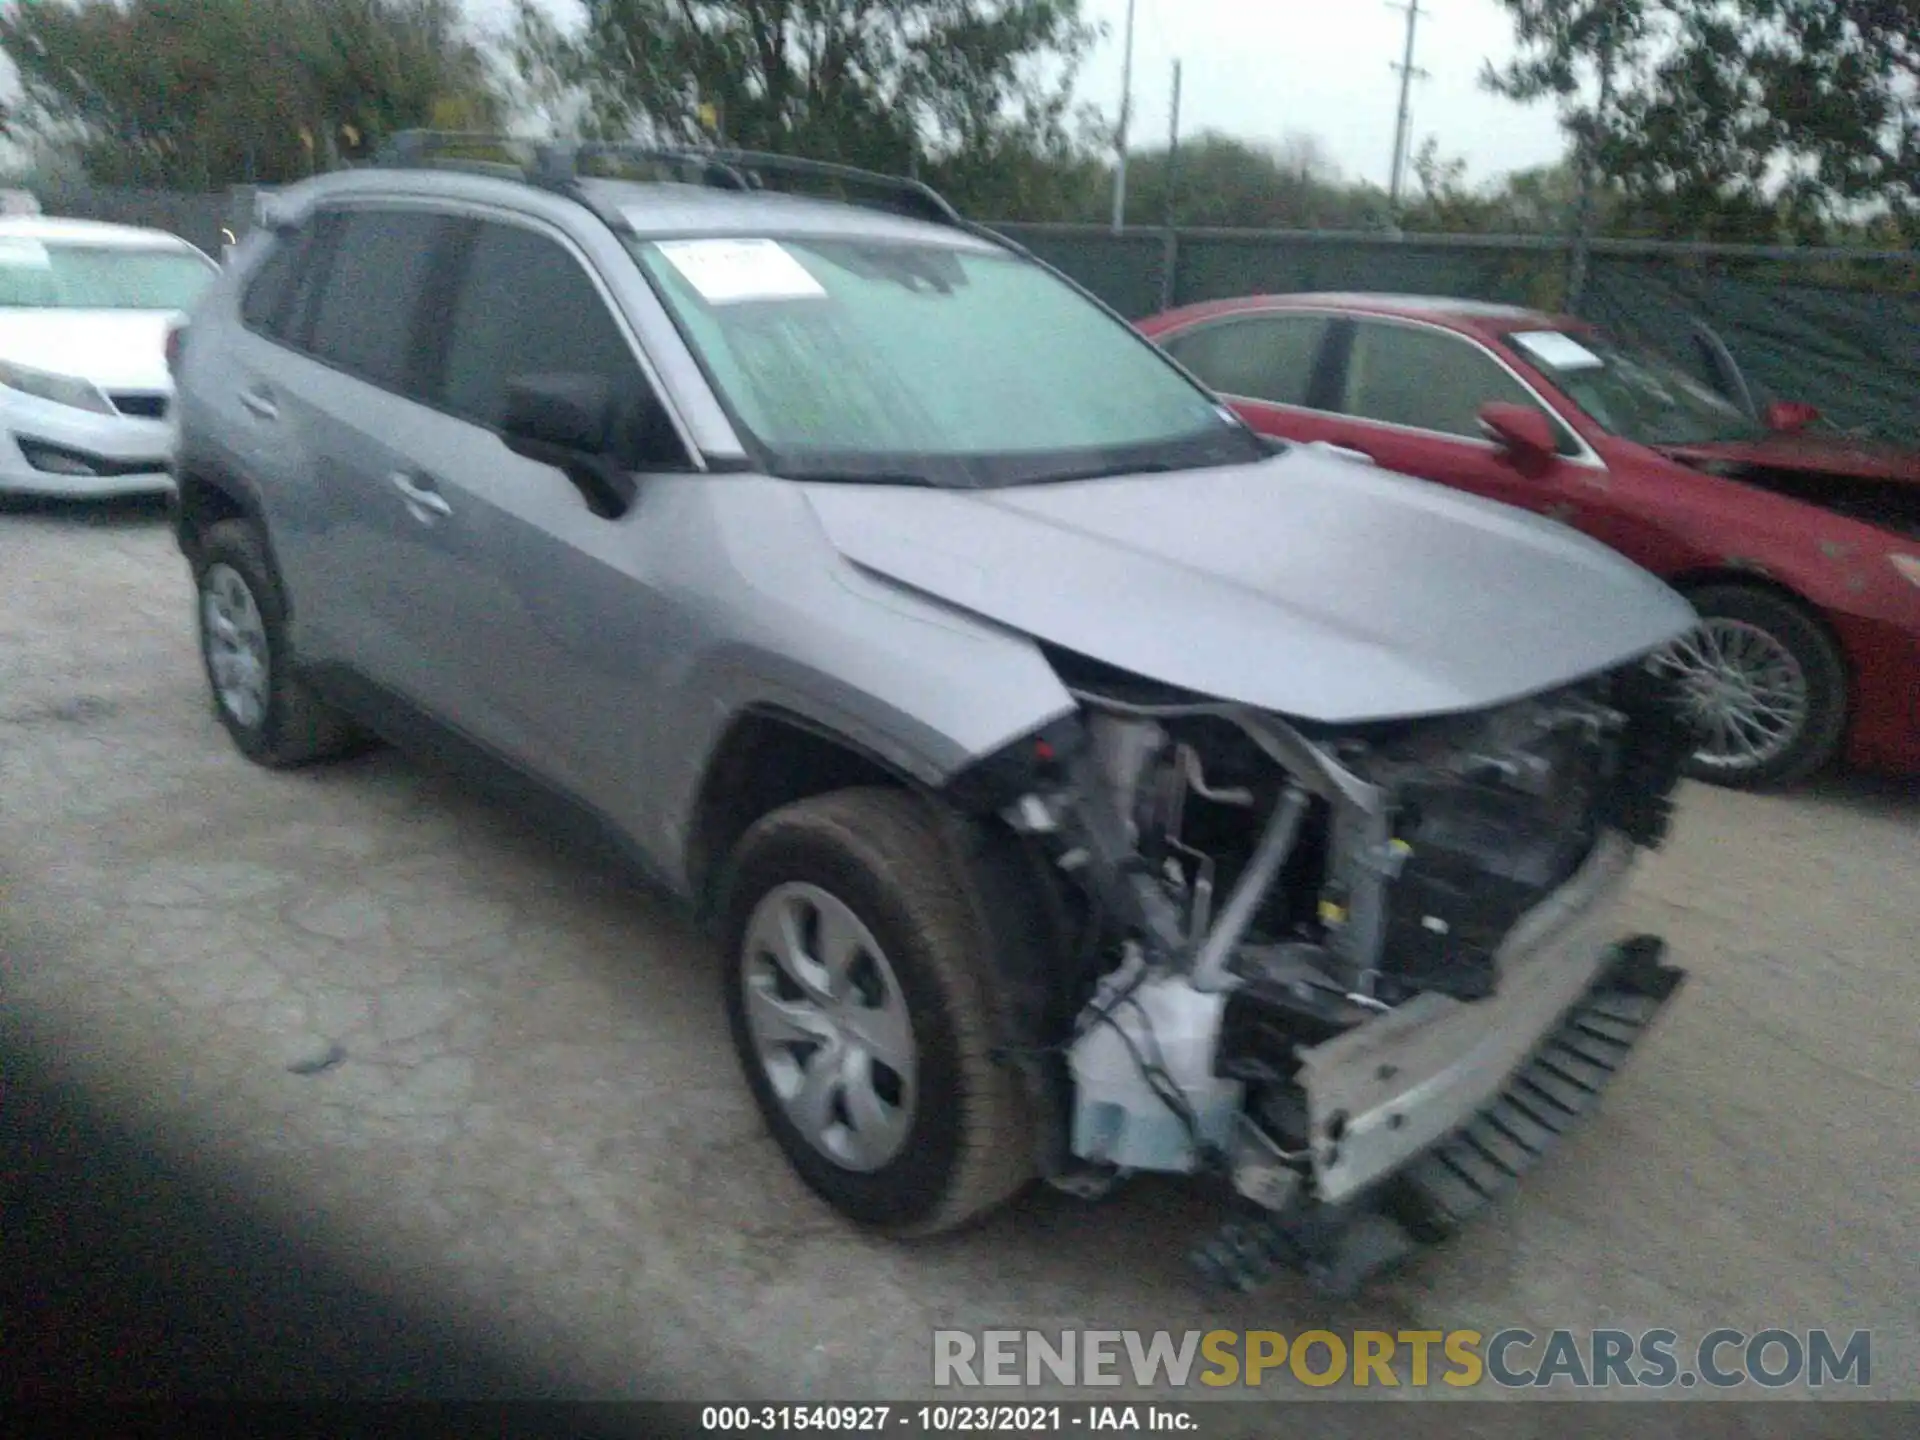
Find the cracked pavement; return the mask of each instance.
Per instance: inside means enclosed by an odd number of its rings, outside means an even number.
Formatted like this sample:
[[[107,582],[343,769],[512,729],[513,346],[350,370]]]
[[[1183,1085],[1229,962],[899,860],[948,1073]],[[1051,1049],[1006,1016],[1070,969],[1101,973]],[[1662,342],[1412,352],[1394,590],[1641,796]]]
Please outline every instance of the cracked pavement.
[[[712,955],[668,906],[448,777],[390,752],[292,775],[246,765],[212,719],[195,650],[189,577],[155,511],[36,506],[0,513],[0,995],[62,1066],[117,1108],[228,1173],[393,1292],[436,1295],[575,1375],[584,1391],[702,1398],[931,1398],[930,1331],[937,1327],[1262,1328],[1671,1327],[1690,1340],[1717,1326],[1873,1328],[1875,1396],[1920,1398],[1920,1262],[1913,1243],[1919,1051],[1920,793],[1910,784],[1853,779],[1778,798],[1688,789],[1676,840],[1637,882],[1638,920],[1667,935],[1694,979],[1591,1122],[1485,1222],[1356,1304],[1329,1307],[1291,1279],[1250,1297],[1208,1298],[1192,1288],[1181,1256],[1215,1217],[1211,1200],[1176,1183],[1141,1180],[1099,1207],[1042,1192],[970,1233],[909,1247],[864,1239],[843,1227],[794,1180],[760,1126],[728,1044]]]

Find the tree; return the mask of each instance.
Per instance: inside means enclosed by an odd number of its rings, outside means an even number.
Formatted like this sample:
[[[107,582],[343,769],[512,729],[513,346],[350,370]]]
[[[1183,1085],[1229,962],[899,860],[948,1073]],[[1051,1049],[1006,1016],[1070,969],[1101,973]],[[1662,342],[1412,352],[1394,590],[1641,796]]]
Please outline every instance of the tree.
[[[399,129],[429,124],[438,110],[490,122],[498,108],[483,53],[464,33],[458,0],[41,0],[0,9],[0,47],[18,70],[22,99],[3,119],[12,139],[71,148],[96,183],[208,188],[249,180],[277,184],[321,168]]]
[[[1735,36],[1721,35],[1722,44],[1736,43],[1751,109],[1742,133],[1750,146],[1790,174],[1783,192],[1792,219],[1840,213],[1857,204],[1884,206],[1906,216],[1920,200],[1920,115],[1916,114],[1916,90],[1920,88],[1920,5],[1910,0],[1743,0],[1744,22]],[[1689,87],[1676,85],[1661,112],[1679,118],[1704,108]],[[1688,0],[1693,13],[1711,9],[1703,0]],[[1721,60],[1722,72],[1734,68],[1730,57]]]
[[[1377,223],[1384,201],[1375,190],[1347,185],[1315,135],[1291,134],[1276,143],[1260,144],[1209,131],[1182,141],[1176,163],[1177,222],[1182,226],[1232,228],[1356,228]],[[1129,156],[1128,223],[1155,226],[1165,222],[1168,152],[1163,148]]]
[[[1914,107],[1920,84],[1920,5],[1910,0],[1502,0],[1514,18],[1521,54],[1511,65],[1485,75],[1487,86],[1518,100],[1554,99],[1596,194],[1599,175],[1619,182],[1643,226],[1659,234],[1742,240],[1809,238],[1856,219],[1860,206],[1909,213],[1920,198],[1920,122]]]
[[[1581,199],[1577,167],[1571,161],[1515,172],[1478,186],[1468,185],[1466,160],[1441,154],[1437,137],[1429,136],[1416,151],[1412,162],[1417,194],[1403,216],[1403,228],[1410,232],[1497,235],[1564,235]],[[1615,217],[1619,201],[1613,186],[1602,185],[1593,195],[1596,229],[1606,230]]]
[[[1100,31],[1081,20],[1079,0],[587,0],[584,25],[565,31],[528,0],[520,0],[514,48],[524,94],[583,133],[774,150],[929,178],[985,213],[1044,208],[1061,170],[1087,177],[1085,135],[1075,131],[1070,88],[1079,63]]]

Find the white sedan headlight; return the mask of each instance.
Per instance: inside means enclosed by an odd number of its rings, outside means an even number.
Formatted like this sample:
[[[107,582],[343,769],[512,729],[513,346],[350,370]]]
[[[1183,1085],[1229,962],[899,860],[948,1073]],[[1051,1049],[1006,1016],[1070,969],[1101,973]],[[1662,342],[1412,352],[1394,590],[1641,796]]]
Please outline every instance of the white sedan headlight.
[[[0,361],[0,385],[50,402],[104,415],[114,415],[118,413],[102,391],[90,381],[38,370],[7,361]]]

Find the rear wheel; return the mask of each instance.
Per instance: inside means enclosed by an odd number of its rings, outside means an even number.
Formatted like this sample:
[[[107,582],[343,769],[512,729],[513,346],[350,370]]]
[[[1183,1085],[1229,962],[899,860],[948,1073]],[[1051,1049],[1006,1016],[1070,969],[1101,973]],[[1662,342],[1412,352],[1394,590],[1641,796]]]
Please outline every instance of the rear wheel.
[[[926,803],[903,791],[861,788],[800,802],[759,821],[743,838],[730,863],[721,909],[726,1002],[734,1042],[756,1100],[777,1142],[806,1184],[843,1215],[862,1226],[900,1236],[928,1235],[962,1226],[1012,1197],[1034,1173],[1031,1120],[1016,1073],[993,1060],[999,999],[975,907]]]
[[[290,768],[354,751],[367,742],[358,730],[319,699],[293,673],[287,639],[286,610],[279,583],[256,531],[245,521],[230,520],[209,527],[196,548],[195,572],[201,649],[216,716],[241,752],[255,763],[272,768]]]
[[[1673,676],[1703,741],[1686,768],[1692,778],[1718,785],[1747,788],[1792,784],[1825,767],[1837,753],[1847,721],[1847,673],[1840,653],[1821,625],[1796,602],[1763,589],[1735,584],[1702,587],[1689,595],[1701,618],[1700,627],[1656,658],[1655,667]]]

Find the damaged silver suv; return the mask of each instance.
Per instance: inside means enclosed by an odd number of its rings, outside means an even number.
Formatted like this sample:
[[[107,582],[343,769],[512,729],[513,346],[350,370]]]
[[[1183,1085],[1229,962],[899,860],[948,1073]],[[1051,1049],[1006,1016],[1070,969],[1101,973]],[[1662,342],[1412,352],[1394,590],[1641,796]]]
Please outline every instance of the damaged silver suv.
[[[1694,623],[1683,599],[1595,542],[1521,512],[1256,436],[1189,375],[1081,289],[914,183],[772,156],[410,135],[374,165],[282,191],[172,347],[179,391],[176,535],[197,583],[200,638],[218,720],[250,759],[290,767],[382,738],[471,763],[606,836],[713,925],[734,1043],[769,1127],[805,1183],[851,1221],[904,1237],[959,1226],[1038,1180],[1090,1197],[1141,1171],[1216,1180],[1223,1222],[1193,1253],[1214,1280],[1246,1287],[1286,1263],[1339,1291],[1457,1226],[1531,1164],[1588,1106],[1680,982],[1657,938],[1622,934],[1615,907],[1639,850],[1661,844],[1688,735],[1644,660]]]

